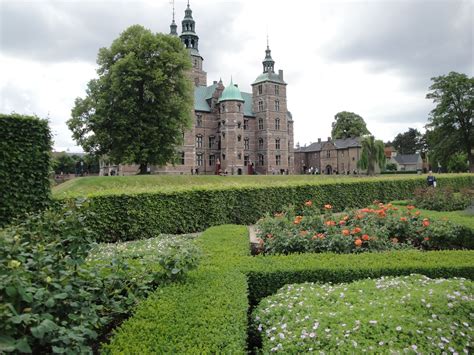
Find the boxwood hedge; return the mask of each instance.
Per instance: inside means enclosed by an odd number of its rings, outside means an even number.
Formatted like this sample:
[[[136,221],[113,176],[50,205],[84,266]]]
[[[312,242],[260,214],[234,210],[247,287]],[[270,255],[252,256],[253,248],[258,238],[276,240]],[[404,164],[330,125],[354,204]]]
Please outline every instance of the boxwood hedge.
[[[337,182],[297,185],[241,187],[205,188],[195,188],[183,191],[130,194],[117,194],[90,196],[90,207],[96,216],[91,221],[93,229],[97,232],[98,241],[110,242],[153,237],[158,233],[175,234],[202,231],[211,226],[226,224],[253,224],[267,212],[275,212],[290,204],[300,205],[306,200],[310,199],[318,203],[330,203],[336,212],[348,207],[361,207],[369,205],[374,199],[388,201],[409,198],[415,189],[426,185],[425,177],[401,179],[383,178],[353,181],[349,179]],[[439,186],[449,186],[455,189],[474,185],[474,174],[438,177]]]
[[[433,277],[458,277],[474,278],[474,251],[405,252],[372,253],[343,255],[329,254],[305,254],[285,256],[249,256],[249,242],[247,228],[240,226],[221,226],[208,229],[198,240],[207,257],[197,271],[192,272],[185,282],[160,288],[148,299],[139,305],[134,315],[117,329],[109,344],[103,345],[102,352],[109,354],[126,353],[244,353],[248,350],[247,312],[264,297],[273,293],[284,284],[310,281],[317,282],[350,282],[358,279],[388,275],[405,275],[417,273]]]
[[[42,209],[50,202],[50,183],[48,178],[50,166],[51,134],[47,121],[33,116],[25,116],[17,114],[0,114],[0,227],[5,225],[17,216]]]

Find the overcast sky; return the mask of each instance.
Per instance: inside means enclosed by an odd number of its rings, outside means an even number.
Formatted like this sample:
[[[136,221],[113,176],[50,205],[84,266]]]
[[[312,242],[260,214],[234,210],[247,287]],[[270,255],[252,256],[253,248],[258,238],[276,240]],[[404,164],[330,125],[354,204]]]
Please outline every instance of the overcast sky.
[[[276,70],[283,69],[288,88],[288,106],[294,117],[295,141],[303,145],[329,136],[334,115],[342,110],[356,112],[364,118],[370,131],[378,138],[386,141],[411,127],[422,130],[433,106],[425,97],[432,77],[455,71],[474,76],[474,1],[445,0],[333,1],[300,0],[284,1],[257,0],[190,0],[199,40],[199,50],[204,59],[204,68],[208,73],[208,85],[222,77],[226,86],[232,77],[242,91],[251,91],[250,85],[261,72],[268,34]],[[48,117],[54,134],[54,148],[59,150],[79,151],[66,125],[75,97],[84,96],[87,82],[95,76],[97,51],[101,47],[109,46],[129,25],[140,24],[156,32],[169,32],[172,8],[168,0],[126,0],[0,0],[0,113],[35,114],[44,118]],[[180,27],[187,1],[176,0],[176,21]]]

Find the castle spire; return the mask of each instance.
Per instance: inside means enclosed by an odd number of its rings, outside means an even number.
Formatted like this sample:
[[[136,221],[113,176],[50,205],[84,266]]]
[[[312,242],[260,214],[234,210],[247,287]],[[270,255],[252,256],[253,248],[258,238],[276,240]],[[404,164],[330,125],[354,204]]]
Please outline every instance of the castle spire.
[[[185,12],[185,16],[182,22],[182,33],[180,37],[186,48],[194,55],[199,55],[198,48],[198,42],[199,38],[195,31],[195,22],[192,16],[192,11],[190,7],[189,0]]]
[[[175,22],[175,1],[173,0],[171,0],[172,6],[172,22],[170,26],[170,35],[174,36],[178,36],[177,30],[177,26]]]
[[[274,66],[275,62],[273,60],[271,56],[271,51],[269,47],[269,43],[268,34],[267,35],[267,47],[265,52],[266,54],[264,61],[262,62],[263,66],[263,72],[266,73],[268,72],[273,73],[274,71]]]

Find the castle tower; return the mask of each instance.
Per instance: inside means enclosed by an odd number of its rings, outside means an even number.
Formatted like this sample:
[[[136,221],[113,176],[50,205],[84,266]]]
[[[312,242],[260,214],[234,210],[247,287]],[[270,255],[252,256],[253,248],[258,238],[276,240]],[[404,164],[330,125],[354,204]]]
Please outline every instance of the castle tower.
[[[203,63],[203,59],[199,52],[198,48],[199,38],[195,31],[195,22],[192,16],[192,11],[190,7],[189,0],[185,12],[185,16],[182,22],[182,32],[180,38],[183,43],[187,49],[190,55],[192,63],[192,70],[190,75],[192,80],[196,86],[207,86],[207,74],[202,68]]]
[[[277,75],[274,71],[274,67],[275,63],[271,56],[271,51],[268,42],[263,63],[263,73],[252,83],[253,111],[256,115],[256,129],[255,133],[256,149],[256,169],[259,174],[266,174],[279,173],[287,170],[292,171],[292,119],[287,109],[286,88],[286,84],[283,79],[283,72],[281,69]]]
[[[245,173],[243,156],[244,152],[243,126],[244,122],[244,100],[240,91],[231,79],[230,84],[223,91],[219,101],[220,120],[221,164],[221,169],[233,175]]]
[[[172,22],[170,26],[170,35],[174,36],[178,36],[177,30],[177,26],[175,22],[175,9],[174,0],[172,2],[173,9],[172,16]]]

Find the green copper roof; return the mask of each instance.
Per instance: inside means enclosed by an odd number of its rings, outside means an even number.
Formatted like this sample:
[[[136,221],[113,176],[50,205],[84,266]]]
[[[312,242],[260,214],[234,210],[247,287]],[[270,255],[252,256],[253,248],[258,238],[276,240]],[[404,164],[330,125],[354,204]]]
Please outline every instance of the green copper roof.
[[[221,97],[219,98],[219,102],[232,100],[236,101],[240,101],[244,102],[244,99],[243,99],[240,91],[237,86],[234,85],[231,78],[231,80],[230,85],[226,87],[222,93]]]
[[[279,75],[273,72],[265,72],[258,76],[252,85],[263,82],[268,81],[284,84],[287,84],[281,79],[280,79]]]
[[[207,100],[211,99],[216,89],[217,84],[215,84],[207,87],[203,86],[198,86],[194,88],[194,110],[204,112],[211,112],[211,109]],[[244,116],[249,117],[255,117],[255,115],[252,111],[252,93],[241,92],[242,97],[244,102]]]

